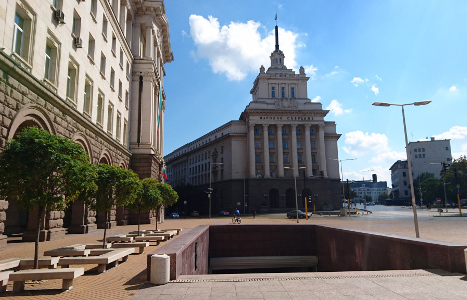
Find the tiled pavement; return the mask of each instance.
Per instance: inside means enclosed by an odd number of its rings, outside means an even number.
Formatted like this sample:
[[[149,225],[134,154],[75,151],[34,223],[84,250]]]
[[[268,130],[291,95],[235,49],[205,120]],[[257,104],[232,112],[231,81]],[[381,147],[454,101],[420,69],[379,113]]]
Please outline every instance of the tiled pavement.
[[[94,265],[85,265],[85,275],[75,279],[73,291],[60,292],[61,281],[57,280],[26,284],[26,291],[21,293],[11,293],[11,281],[6,293],[0,295],[7,298],[36,299],[128,299],[132,298],[137,299],[467,299],[467,276],[460,274],[435,273],[424,270],[404,271],[322,273],[224,275],[183,276],[176,281],[163,286],[152,286],[146,282],[146,255],[132,254],[128,261],[102,274],[97,274]],[[414,237],[413,221],[370,221],[363,216],[348,218],[315,216],[306,222]],[[420,221],[420,234],[422,238],[467,244],[465,229],[467,218],[459,218],[451,220],[442,220],[437,218],[427,221]],[[95,243],[103,238],[103,229],[94,233],[83,235],[67,235],[64,239],[40,243],[40,254],[47,250],[79,243]],[[158,228],[183,228],[182,234],[200,224],[227,224],[231,219],[224,218],[202,219],[167,220]],[[34,252],[34,243],[20,243],[10,242],[5,251],[0,251],[0,260],[15,257],[31,257]],[[245,223],[291,224],[295,222],[279,216],[257,216],[256,220],[248,216],[241,219]],[[128,232],[137,229],[135,225],[117,227],[107,231],[109,235]],[[161,246],[151,246],[145,249],[147,253]],[[142,229],[153,229],[155,225],[142,225]]]

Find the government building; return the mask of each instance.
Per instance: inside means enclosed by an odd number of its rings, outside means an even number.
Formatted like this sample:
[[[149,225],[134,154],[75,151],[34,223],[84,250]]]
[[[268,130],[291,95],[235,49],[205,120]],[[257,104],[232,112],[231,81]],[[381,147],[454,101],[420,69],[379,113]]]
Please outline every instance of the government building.
[[[134,170],[142,178],[151,177],[162,181],[164,126],[164,113],[166,98],[164,91],[165,64],[173,61],[168,24],[163,0],[1,0],[0,5],[0,91],[0,119],[1,123],[0,150],[4,147],[7,140],[13,138],[26,126],[37,126],[51,133],[69,138],[80,144],[93,164],[104,163]],[[41,240],[50,240],[64,235],[66,230],[71,233],[87,233],[99,228],[134,222],[134,215],[121,206],[112,212],[110,225],[106,223],[102,215],[90,210],[80,201],[73,203],[67,211],[48,213],[41,232]],[[4,234],[22,233],[23,240],[34,240],[37,212],[17,209],[15,201],[0,200],[0,249],[7,240]],[[154,222],[154,211],[142,217],[147,222]]]
[[[341,135],[336,133],[336,123],[324,119],[329,111],[322,109],[322,104],[309,100],[307,92],[307,83],[309,79],[301,66],[298,74],[284,65],[285,54],[279,49],[278,27],[276,26],[276,42],[275,49],[270,56],[270,67],[266,70],[262,65],[251,89],[252,100],[241,114],[239,120],[233,120],[170,153],[164,158],[167,165],[168,181],[175,188],[181,185],[193,185],[207,192],[207,197],[179,200],[185,205],[187,212],[195,210],[203,214],[211,213],[216,213],[222,210],[232,211],[238,208],[240,212],[251,213],[254,208],[258,212],[283,212],[298,207],[304,209],[306,196],[308,211],[336,209],[341,206],[341,187],[339,178],[337,141]]]

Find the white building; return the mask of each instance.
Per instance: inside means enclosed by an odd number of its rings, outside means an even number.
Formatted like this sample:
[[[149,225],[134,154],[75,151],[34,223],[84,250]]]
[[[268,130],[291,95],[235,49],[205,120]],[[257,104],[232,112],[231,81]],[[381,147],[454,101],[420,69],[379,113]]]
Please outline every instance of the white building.
[[[388,195],[388,189],[386,181],[377,181],[376,174],[373,174],[373,180],[353,181],[355,182],[350,183],[350,189],[356,193],[358,198],[363,199],[366,197],[370,197],[372,202],[378,202],[380,194],[384,194]]]
[[[341,191],[339,180],[337,139],[341,136],[336,133],[336,123],[323,120],[329,111],[322,109],[322,103],[312,103],[307,94],[307,83],[308,79],[302,66],[298,74],[284,65],[284,54],[279,48],[278,37],[276,25],[276,48],[270,55],[271,66],[266,70],[262,65],[251,90],[252,100],[241,114],[239,120],[234,120],[179,148],[165,157],[169,180],[172,185],[189,184],[206,188],[213,182],[213,210],[233,210],[237,205],[245,206],[245,211],[252,209],[283,209],[296,207],[295,198],[294,177],[299,177],[297,181],[297,191],[302,196],[314,194],[320,210],[323,205],[339,207]],[[199,199],[200,204],[188,203],[190,209],[207,212],[206,201]],[[305,202],[300,198],[298,206],[302,208]]]
[[[408,169],[408,165],[406,160],[402,161],[399,160],[393,164],[390,168],[391,172],[391,177],[393,197],[395,199],[407,199],[411,197],[410,184]]]
[[[424,141],[410,142],[408,145],[413,177],[414,180],[424,173],[430,173],[434,174],[436,178],[440,179],[440,172],[442,169],[442,163],[451,164],[452,159],[450,141],[449,139],[443,140],[436,140],[433,136],[430,140]]]

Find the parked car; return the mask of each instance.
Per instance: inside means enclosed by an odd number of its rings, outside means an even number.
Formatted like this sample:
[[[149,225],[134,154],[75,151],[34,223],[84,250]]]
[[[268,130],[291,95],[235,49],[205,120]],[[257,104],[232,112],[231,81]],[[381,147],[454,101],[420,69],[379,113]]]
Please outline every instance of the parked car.
[[[175,212],[170,214],[170,218],[175,218],[173,219],[178,218],[179,218],[179,214]]]
[[[195,217],[199,216],[199,212],[197,211],[192,211],[191,216]]]
[[[229,216],[229,212],[227,211],[220,211],[219,214],[221,216]]]
[[[296,218],[297,216],[297,210],[293,210],[289,212],[287,212],[287,218],[291,219],[292,218]],[[306,214],[300,210],[298,210],[298,217],[301,218],[305,218],[306,216]]]

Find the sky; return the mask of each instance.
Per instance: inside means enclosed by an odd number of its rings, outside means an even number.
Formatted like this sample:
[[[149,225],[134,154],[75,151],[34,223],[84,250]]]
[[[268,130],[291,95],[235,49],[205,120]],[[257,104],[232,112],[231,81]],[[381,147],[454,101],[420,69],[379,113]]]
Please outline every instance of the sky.
[[[336,122],[337,132],[342,135],[338,141],[339,158],[342,162],[343,178],[353,180],[371,179],[371,174],[377,174],[379,180],[390,182],[390,167],[395,161],[406,159],[404,133],[401,108],[396,106],[386,107],[371,106],[375,102],[405,104],[427,100],[433,101],[425,106],[405,106],[407,133],[409,142],[430,139],[450,139],[453,159],[467,154],[467,80],[467,2],[463,0],[432,1],[428,0],[353,0],[290,0],[286,1],[268,0],[195,0],[165,0],[166,13],[169,23],[170,38],[174,61],[165,65],[164,87],[166,95],[164,146],[165,155],[232,120],[237,120],[252,98],[250,92],[261,65],[267,69],[270,65],[269,57],[274,48],[274,30],[276,13],[280,48],[284,53],[286,67],[297,71],[303,65],[308,77],[308,99],[322,103],[323,109],[330,110],[324,120]]]

